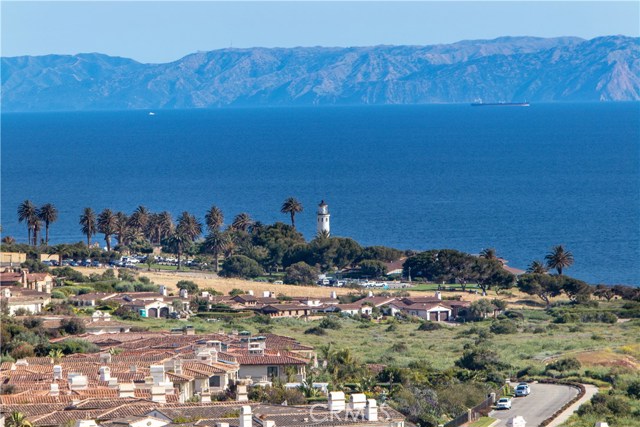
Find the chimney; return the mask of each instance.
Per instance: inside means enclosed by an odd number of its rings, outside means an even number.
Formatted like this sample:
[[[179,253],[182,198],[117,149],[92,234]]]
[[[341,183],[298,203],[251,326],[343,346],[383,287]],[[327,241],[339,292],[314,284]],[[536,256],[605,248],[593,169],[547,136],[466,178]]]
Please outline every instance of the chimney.
[[[179,294],[180,298],[187,299],[188,297],[188,291],[185,289],[180,289]]]
[[[217,427],[229,427],[229,423],[225,422],[218,422],[214,425]]]
[[[252,290],[248,290],[247,293],[249,295],[254,296],[254,291]]]
[[[107,366],[101,366],[99,369],[100,381],[107,381],[107,382],[111,379],[110,372],[110,368]]]
[[[58,365],[54,365],[53,368],[53,377],[54,381],[57,380],[62,380],[63,376],[63,373],[62,366]]]
[[[151,395],[152,395],[151,399],[153,402],[162,403],[166,403],[165,387],[163,386],[157,386],[155,385],[151,387]]]
[[[88,377],[85,375],[76,375],[69,378],[70,388],[72,391],[79,390],[84,390],[88,388]]]
[[[276,298],[276,293],[273,291],[268,292],[270,293],[269,297],[274,298]]]
[[[203,403],[211,403],[211,393],[209,392],[204,392],[204,391],[200,393],[200,402]]]
[[[276,427],[275,421],[271,420],[265,420],[263,421],[262,422],[262,426],[265,427]]]
[[[335,291],[331,291],[330,296],[331,299],[337,299],[337,292]]]
[[[439,300],[442,300],[442,295],[440,291],[436,291],[435,294],[435,298]]]
[[[50,390],[49,395],[52,396],[59,396],[59,386],[57,383],[54,383],[50,384]]]
[[[115,378],[110,378],[108,381],[108,387],[111,389],[117,389],[118,387],[118,379],[114,377]]]
[[[367,399],[365,394],[361,393],[355,393],[357,394],[352,394],[350,397],[350,408],[354,411],[358,411],[364,409],[367,405]]]
[[[159,292],[162,296],[166,296],[168,295],[168,291],[166,287],[167,286],[161,285],[159,287]]]
[[[182,375],[182,359],[177,358],[173,360],[173,369],[174,373],[178,375]]]
[[[104,364],[108,364],[112,362],[112,357],[110,353],[100,353],[100,362]]]
[[[246,385],[237,385],[236,390],[237,394],[236,395],[236,401],[239,402],[248,402],[248,398],[247,387]]]
[[[378,421],[378,410],[377,403],[375,399],[368,399],[367,402],[365,412],[365,419],[369,421]]]
[[[150,368],[150,372],[153,379],[153,383],[155,386],[159,386],[165,382],[165,372],[164,365],[151,365]]]
[[[137,365],[130,365],[130,372],[135,373],[137,372]]]
[[[328,408],[330,412],[338,412],[346,410],[345,400],[345,396],[344,392],[340,392],[336,391],[337,392],[330,392],[328,402]]]
[[[29,366],[29,364],[27,360],[25,359],[18,359],[15,363],[16,366]]]
[[[368,293],[368,297],[373,297],[374,295],[372,291],[369,291]]]
[[[93,420],[76,420],[74,427],[98,427],[97,423]]]
[[[134,389],[135,389],[134,383],[121,383],[118,387],[119,393],[119,397],[122,398],[130,398],[135,397]]]
[[[252,427],[252,410],[251,406],[242,406],[241,408],[241,412],[239,420],[239,427]]]
[[[270,297],[271,292],[269,291],[263,291],[263,297],[266,298]]]

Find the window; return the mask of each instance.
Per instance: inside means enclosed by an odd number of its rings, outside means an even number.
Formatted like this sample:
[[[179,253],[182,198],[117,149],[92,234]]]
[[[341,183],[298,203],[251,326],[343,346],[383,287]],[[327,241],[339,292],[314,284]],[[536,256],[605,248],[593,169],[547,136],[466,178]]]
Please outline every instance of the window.
[[[220,387],[221,382],[220,380],[220,376],[213,376],[209,378],[209,386],[212,387]]]
[[[279,377],[278,368],[278,366],[268,366],[267,369],[267,376],[270,378]]]

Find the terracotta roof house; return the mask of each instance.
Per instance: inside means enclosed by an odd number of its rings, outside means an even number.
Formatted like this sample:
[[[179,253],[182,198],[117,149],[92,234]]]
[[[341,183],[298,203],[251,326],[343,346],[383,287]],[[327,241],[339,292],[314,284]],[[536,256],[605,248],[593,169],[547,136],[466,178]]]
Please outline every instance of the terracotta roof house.
[[[311,312],[311,308],[305,305],[289,304],[269,304],[260,308],[258,311],[262,314],[277,318],[282,317],[304,317],[308,316]]]

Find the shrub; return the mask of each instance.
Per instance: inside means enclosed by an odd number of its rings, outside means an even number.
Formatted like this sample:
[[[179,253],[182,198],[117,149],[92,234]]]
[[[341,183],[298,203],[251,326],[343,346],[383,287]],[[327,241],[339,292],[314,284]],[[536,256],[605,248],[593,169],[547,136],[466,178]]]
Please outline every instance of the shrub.
[[[507,320],[501,320],[493,322],[489,329],[491,333],[498,334],[512,334],[517,332],[517,328],[514,322]]]
[[[66,297],[66,296],[63,292],[59,291],[56,290],[51,293],[51,298],[54,299],[65,299]]]
[[[421,331],[432,331],[441,329],[444,327],[440,324],[435,322],[428,321],[421,323],[417,330]]]
[[[176,285],[178,289],[186,289],[189,294],[193,294],[197,292],[199,289],[198,285],[195,282],[187,280],[180,280]]]
[[[225,277],[230,277],[253,278],[264,274],[264,271],[260,265],[254,260],[242,255],[236,255],[230,257],[224,261],[220,274]]]
[[[285,275],[283,279],[284,283],[289,284],[301,285],[308,284],[315,284],[318,277],[319,271],[315,267],[311,266],[304,262],[300,261],[287,267],[285,271]]]
[[[560,359],[552,363],[547,366],[547,370],[556,370],[561,372],[580,369],[581,365],[577,359],[573,358],[566,358],[564,359]]]
[[[320,322],[319,327],[324,329],[328,329],[337,330],[342,328],[342,326],[339,320],[332,316],[328,316],[330,317],[326,317]]]
[[[636,399],[640,399],[640,380],[637,380],[630,383],[627,388],[627,395],[631,397]]]
[[[86,331],[84,322],[77,318],[72,318],[70,319],[63,319],[60,325],[61,329],[66,333],[70,335],[75,335],[84,333]]]
[[[316,326],[308,329],[304,331],[304,334],[308,334],[322,336],[327,334],[325,329],[321,328]]]

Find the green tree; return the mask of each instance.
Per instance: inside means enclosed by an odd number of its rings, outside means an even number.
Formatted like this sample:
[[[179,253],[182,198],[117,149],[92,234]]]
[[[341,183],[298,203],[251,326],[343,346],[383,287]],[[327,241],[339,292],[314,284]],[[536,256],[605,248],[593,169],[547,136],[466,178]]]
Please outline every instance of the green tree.
[[[542,262],[538,260],[534,260],[529,266],[527,270],[527,273],[536,274],[546,274],[548,270],[547,269],[543,262]]]
[[[291,284],[301,285],[306,284],[315,284],[319,274],[318,270],[314,267],[309,265],[302,261],[297,263],[290,265],[285,271],[284,283]]]
[[[549,253],[544,257],[547,262],[547,267],[551,269],[557,269],[558,275],[562,275],[563,270],[571,266],[574,262],[574,258],[571,252],[565,250],[562,245],[558,245],[553,247]]]
[[[195,282],[187,280],[180,280],[176,285],[178,289],[183,289],[187,290],[189,294],[193,294],[197,292],[199,289],[198,285]]]
[[[237,255],[227,258],[224,262],[220,274],[225,277],[253,278],[264,274],[264,271],[260,265],[254,260],[242,255]]]
[[[219,259],[221,254],[223,254],[230,244],[230,238],[228,233],[224,233],[217,229],[213,229],[207,236],[204,243],[203,247],[205,252],[213,255],[214,259],[214,268],[216,272],[219,270]]]
[[[281,213],[286,214],[290,214],[291,222],[292,227],[295,228],[295,215],[303,211],[303,207],[301,203],[295,198],[289,196],[284,202],[281,208]]]
[[[550,305],[550,298],[560,295],[562,291],[562,287],[556,277],[544,274],[545,275],[537,274],[524,274],[518,278],[518,287],[521,291],[531,295],[536,295],[546,303],[547,307]]]
[[[176,230],[177,232],[185,234],[193,242],[202,232],[202,226],[195,216],[185,211],[181,215],[178,219]]]
[[[565,276],[560,276],[558,280],[563,292],[568,296],[570,300],[575,302],[581,297],[588,298],[593,291],[591,286],[584,282],[580,280]]]
[[[380,261],[374,260],[364,260],[359,263],[360,273],[364,276],[375,278],[383,277],[387,272],[387,268],[385,264]]]
[[[138,232],[143,232],[146,228],[150,217],[150,213],[148,209],[144,206],[140,205],[134,211],[128,220],[128,227],[134,229],[140,231]]]
[[[17,213],[19,222],[25,222],[27,226],[28,232],[28,244],[32,244],[32,232],[34,224],[38,220],[37,213],[37,207],[29,200],[24,200],[18,207]]]
[[[234,219],[231,225],[231,229],[237,231],[247,232],[254,224],[254,222],[251,218],[248,213],[239,213]]]
[[[173,232],[175,228],[171,214],[167,211],[164,211],[158,214],[158,219],[157,230],[158,234],[156,237],[156,242],[159,244],[161,240],[169,237]]]
[[[98,215],[97,220],[97,231],[104,234],[105,244],[106,242],[107,251],[111,251],[111,236],[115,233],[116,229],[116,222],[117,220],[115,215],[110,209],[106,208]]]
[[[498,258],[497,255],[495,248],[484,248],[480,253],[480,257],[489,260],[495,260]]]
[[[45,244],[48,245],[49,241],[49,232],[50,224],[58,220],[58,211],[54,205],[50,203],[47,203],[37,210],[37,215],[40,220],[45,224]]]
[[[96,216],[93,210],[89,207],[84,209],[83,213],[80,217],[79,224],[80,224],[82,233],[87,236],[87,246],[90,247],[91,245],[91,237],[96,234],[97,231]]]
[[[224,221],[224,216],[222,210],[214,205],[206,212],[205,217],[205,222],[208,232],[212,233],[219,230],[222,225]]]
[[[115,225],[114,230],[116,237],[118,245],[125,245],[125,236],[127,235],[129,227],[128,226],[128,216],[123,212],[117,212],[115,215],[116,220],[115,221]]]

